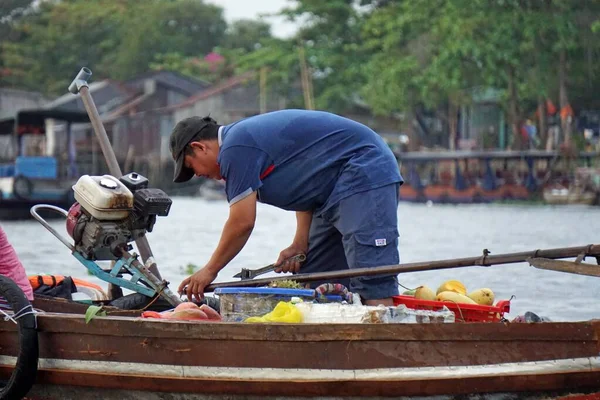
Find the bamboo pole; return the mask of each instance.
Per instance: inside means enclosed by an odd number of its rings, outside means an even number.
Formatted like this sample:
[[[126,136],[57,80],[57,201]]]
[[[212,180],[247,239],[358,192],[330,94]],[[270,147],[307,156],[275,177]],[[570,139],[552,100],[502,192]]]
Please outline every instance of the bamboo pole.
[[[304,48],[301,44],[298,48],[300,62],[301,74],[301,79],[305,104],[305,108],[309,110],[313,110],[312,93],[309,74],[305,54]]]
[[[274,281],[293,279],[297,282],[307,282],[363,276],[386,275],[414,272],[456,268],[478,266],[487,266],[525,262],[529,259],[536,258],[556,259],[587,256],[600,257],[600,245],[590,245],[586,246],[561,248],[492,255],[486,249],[481,256],[474,257],[421,262],[366,268],[360,268],[338,271],[290,275],[251,280],[236,281],[211,284],[205,288],[206,293],[212,291],[216,288],[233,287],[248,287],[265,286]]]
[[[263,114],[267,112],[267,95],[266,90],[267,72],[267,68],[263,66],[263,67],[260,68],[260,113]]]

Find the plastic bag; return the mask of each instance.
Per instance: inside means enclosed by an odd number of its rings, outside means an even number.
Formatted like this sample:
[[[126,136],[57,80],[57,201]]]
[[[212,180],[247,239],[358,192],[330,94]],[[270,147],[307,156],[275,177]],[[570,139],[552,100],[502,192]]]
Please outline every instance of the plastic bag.
[[[272,322],[293,323],[302,323],[302,315],[295,305],[290,302],[286,302],[280,301],[272,311],[260,317],[250,317],[245,320],[245,322],[254,323]]]

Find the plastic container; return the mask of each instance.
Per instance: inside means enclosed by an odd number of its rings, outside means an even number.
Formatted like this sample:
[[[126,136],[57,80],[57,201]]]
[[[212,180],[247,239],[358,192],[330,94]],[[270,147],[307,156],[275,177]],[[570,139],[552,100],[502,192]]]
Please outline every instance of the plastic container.
[[[394,307],[376,306],[369,306],[348,304],[330,303],[331,304],[305,303],[296,304],[302,315],[304,323],[322,323],[329,324],[344,323],[348,324],[365,323],[373,324],[392,323],[451,323],[455,322],[455,314],[446,307],[439,311],[410,309],[404,305],[399,305]]]
[[[280,301],[288,302],[295,296],[303,301],[334,302],[342,302],[342,297],[338,295],[326,295],[324,299],[320,296],[315,296],[315,291],[310,289],[259,288],[249,288],[241,287],[239,288],[218,288],[214,290],[215,295],[219,296],[220,304],[220,312],[224,321],[237,322],[241,322],[250,317],[255,317],[262,316],[272,311]]]
[[[73,187],[75,199],[86,211],[99,220],[119,220],[127,217],[130,211],[133,207],[134,198],[132,193],[122,182],[110,175],[96,176],[83,175]]]
[[[393,297],[394,305],[404,304],[406,307],[417,310],[432,310],[436,311],[441,310],[444,306],[454,313],[456,322],[498,322],[503,318],[504,314],[510,312],[510,301],[506,300],[498,301],[495,306],[490,306],[466,304],[461,304],[450,302],[432,301],[417,299],[412,296],[399,295]]]

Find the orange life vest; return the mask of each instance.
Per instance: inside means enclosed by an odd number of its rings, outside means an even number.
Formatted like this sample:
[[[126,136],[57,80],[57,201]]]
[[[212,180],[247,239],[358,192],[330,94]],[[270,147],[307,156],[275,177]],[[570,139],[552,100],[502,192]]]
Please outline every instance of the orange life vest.
[[[54,287],[59,284],[63,281],[65,277],[61,275],[31,275],[27,277],[34,291],[42,285],[46,285],[50,287]],[[104,290],[99,286],[90,282],[77,278],[71,277],[71,278],[77,287],[87,287],[102,291]]]

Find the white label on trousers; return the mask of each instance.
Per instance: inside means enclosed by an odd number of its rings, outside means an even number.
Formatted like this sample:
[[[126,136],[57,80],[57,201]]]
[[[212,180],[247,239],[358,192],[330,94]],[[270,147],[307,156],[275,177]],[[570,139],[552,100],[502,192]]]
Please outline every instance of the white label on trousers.
[[[386,239],[384,238],[382,239],[376,239],[375,241],[375,245],[378,246],[385,246],[386,244]]]

